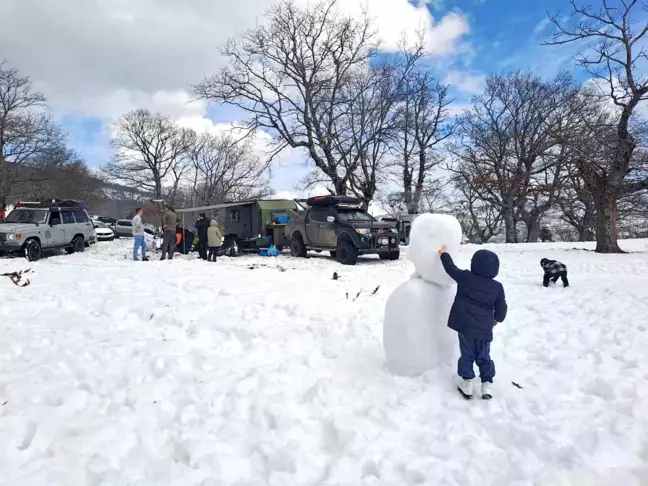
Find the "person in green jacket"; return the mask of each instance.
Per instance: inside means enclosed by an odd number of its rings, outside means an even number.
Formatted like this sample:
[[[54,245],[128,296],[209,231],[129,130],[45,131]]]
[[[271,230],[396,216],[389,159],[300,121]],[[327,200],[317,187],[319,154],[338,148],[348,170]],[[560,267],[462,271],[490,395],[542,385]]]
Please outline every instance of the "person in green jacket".
[[[215,262],[217,261],[217,250],[221,247],[223,238],[222,232],[218,227],[216,220],[211,220],[210,225],[207,231],[208,243],[208,247],[209,251],[207,260]]]

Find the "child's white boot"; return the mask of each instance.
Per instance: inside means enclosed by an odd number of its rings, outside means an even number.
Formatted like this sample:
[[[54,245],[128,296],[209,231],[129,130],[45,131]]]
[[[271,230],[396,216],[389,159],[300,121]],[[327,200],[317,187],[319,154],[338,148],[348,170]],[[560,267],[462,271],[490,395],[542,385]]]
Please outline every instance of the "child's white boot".
[[[490,400],[492,397],[492,383],[487,382],[483,382],[481,386],[482,399],[486,400]]]
[[[467,399],[471,399],[472,398],[473,390],[473,380],[471,379],[462,379],[458,386],[458,388],[463,397]]]

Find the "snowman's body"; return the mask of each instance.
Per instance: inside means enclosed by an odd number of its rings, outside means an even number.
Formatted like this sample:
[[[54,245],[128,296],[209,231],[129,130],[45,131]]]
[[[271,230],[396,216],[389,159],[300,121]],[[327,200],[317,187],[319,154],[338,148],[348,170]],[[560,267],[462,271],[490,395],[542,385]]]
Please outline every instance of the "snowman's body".
[[[461,228],[455,217],[444,215],[423,214],[417,218],[412,226],[408,256],[415,266],[416,272],[410,279],[399,286],[391,295],[386,303],[383,338],[387,368],[394,374],[409,376],[419,375],[428,370],[444,365],[451,366],[455,364],[458,357],[458,347],[456,333],[447,327],[449,314],[456,292],[456,283],[445,273],[438,254],[438,249],[444,247],[452,254],[459,248],[461,237]]]

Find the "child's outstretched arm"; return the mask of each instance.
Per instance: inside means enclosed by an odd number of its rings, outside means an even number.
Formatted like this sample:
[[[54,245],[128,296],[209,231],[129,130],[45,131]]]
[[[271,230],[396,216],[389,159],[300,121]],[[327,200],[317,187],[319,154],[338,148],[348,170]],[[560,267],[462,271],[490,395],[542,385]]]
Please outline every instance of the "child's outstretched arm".
[[[459,269],[454,263],[450,255],[446,252],[444,248],[442,248],[438,251],[441,256],[441,261],[446,272],[450,277],[458,283],[461,281],[464,274],[464,271]]]
[[[502,287],[500,292],[495,302],[494,307],[494,319],[498,324],[504,321],[506,317],[508,308],[503,287]]]

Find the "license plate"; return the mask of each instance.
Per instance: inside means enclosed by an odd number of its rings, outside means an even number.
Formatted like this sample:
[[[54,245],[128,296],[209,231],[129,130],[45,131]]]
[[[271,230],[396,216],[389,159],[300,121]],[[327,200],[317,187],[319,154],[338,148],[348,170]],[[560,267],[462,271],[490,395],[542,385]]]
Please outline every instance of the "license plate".
[[[380,238],[378,241],[379,245],[386,246],[390,245],[389,244],[389,239],[387,238]]]

